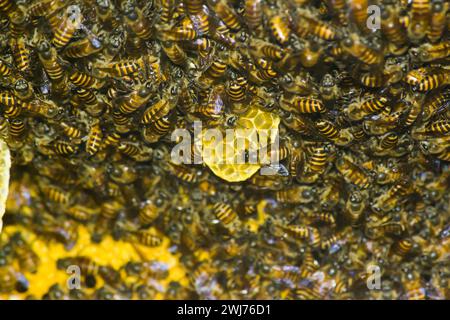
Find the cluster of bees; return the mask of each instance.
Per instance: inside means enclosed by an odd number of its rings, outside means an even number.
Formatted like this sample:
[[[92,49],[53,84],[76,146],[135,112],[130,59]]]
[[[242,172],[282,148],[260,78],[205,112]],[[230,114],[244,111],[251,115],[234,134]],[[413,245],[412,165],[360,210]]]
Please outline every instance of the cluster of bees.
[[[160,247],[163,237],[169,237],[174,252],[179,252],[189,280],[187,285],[177,284],[167,288],[167,297],[213,299],[449,299],[450,201],[447,191],[450,180],[450,3],[445,0],[93,0],[0,0],[1,25],[0,48],[0,133],[10,148],[13,160],[13,182],[27,172],[38,189],[33,197],[21,197],[20,211],[7,208],[6,225],[21,225],[49,241],[62,243],[68,252],[77,243],[77,226],[83,225],[90,231],[92,243],[100,243],[104,237],[150,247]],[[206,128],[232,129],[247,112],[257,109],[280,119],[280,161],[272,175],[256,174],[237,183],[203,165],[188,165],[171,162],[172,132],[179,127],[193,132],[193,121],[201,121]],[[154,298],[154,290],[146,279],[162,276],[157,272],[135,279],[144,286],[122,286],[117,270],[95,264],[95,257],[81,257],[58,261],[62,269],[69,264],[82,265],[86,287],[100,279],[106,283],[91,298]],[[23,281],[11,277],[9,261],[23,256],[20,235],[14,235],[3,247],[0,262],[0,292],[27,291]],[[45,298],[88,298],[82,293],[52,285]],[[369,290],[370,266],[378,267],[381,287]],[[380,11],[371,16],[367,8],[373,5]],[[123,266],[131,273],[135,266]]]

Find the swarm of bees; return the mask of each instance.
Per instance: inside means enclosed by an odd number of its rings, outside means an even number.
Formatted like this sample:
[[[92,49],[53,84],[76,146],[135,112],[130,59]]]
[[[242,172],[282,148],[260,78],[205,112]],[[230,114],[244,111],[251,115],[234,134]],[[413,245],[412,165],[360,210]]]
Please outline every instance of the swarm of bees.
[[[106,236],[138,246],[159,247],[166,236],[188,272],[187,285],[175,281],[162,289],[153,283],[167,274],[146,260],[129,263],[118,269],[95,263],[95,258],[83,255],[63,257],[56,262],[62,273],[68,265],[80,265],[83,285],[96,289],[90,294],[54,283],[40,299],[154,299],[156,292],[163,292],[166,299],[450,299],[450,205],[450,87],[450,3],[442,0],[0,0],[0,134],[12,153],[12,180],[24,184],[35,191],[10,196],[15,204],[6,208],[5,226],[21,226],[47,241],[61,243],[69,253],[78,240],[77,226],[82,225],[88,229],[93,243],[101,243]],[[280,133],[279,164],[271,165],[273,174],[266,175],[229,165],[225,171],[210,164],[185,164],[172,162],[171,151],[177,142],[170,138],[174,129],[186,129],[194,137],[193,123],[200,120],[205,128],[234,129],[244,120],[258,127],[257,113],[275,121]],[[38,270],[42,257],[33,254],[20,234],[12,234],[0,243],[0,292],[4,294],[25,293],[32,286],[22,274]],[[374,275],[371,270],[377,270],[381,286],[369,287]]]

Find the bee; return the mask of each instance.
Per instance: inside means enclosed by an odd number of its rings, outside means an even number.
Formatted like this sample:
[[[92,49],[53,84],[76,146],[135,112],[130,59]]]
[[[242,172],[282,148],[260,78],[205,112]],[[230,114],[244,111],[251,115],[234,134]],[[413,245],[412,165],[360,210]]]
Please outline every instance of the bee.
[[[335,163],[337,169],[347,182],[355,185],[363,189],[365,189],[369,186],[371,181],[369,176],[360,166],[356,164],[352,161],[346,156],[342,156],[337,159]]]
[[[9,33],[11,37],[11,38],[16,39],[20,37],[24,34],[26,33],[27,15],[21,10],[17,10],[19,11],[12,12],[9,16],[10,23],[9,26]]]
[[[50,46],[49,42],[43,41],[38,46],[38,55],[41,62],[46,72],[51,80],[55,82],[65,82],[64,78],[65,78],[66,74],[58,60],[58,55],[56,49]]]
[[[298,287],[292,290],[292,296],[294,299],[307,300],[321,300],[323,299],[323,295],[321,293],[314,289],[306,287]]]
[[[0,11],[9,15],[14,12],[17,12],[19,9],[17,5],[14,1],[10,0],[4,0],[0,1]]]
[[[261,28],[263,16],[263,11],[262,7],[263,5],[263,1],[261,0],[244,0],[244,19],[246,23],[248,28],[251,32],[255,32],[258,28]]]
[[[297,240],[306,240],[308,244],[312,246],[312,247],[316,247],[320,245],[321,239],[319,230],[317,228],[300,225],[289,225],[285,226],[281,225],[279,227],[289,236]]]
[[[380,112],[387,106],[388,100],[385,96],[378,96],[376,97],[369,98],[362,101],[357,101],[350,104],[348,110],[347,110],[349,118],[352,120],[360,120],[364,117],[371,114]]]
[[[368,0],[353,0],[351,1],[350,2],[350,14],[353,21],[357,26],[362,33],[366,33],[369,31],[367,27],[368,13]]]
[[[12,70],[5,61],[1,60],[0,61],[0,75],[5,77],[10,75],[12,74]]]
[[[379,146],[381,150],[389,150],[395,147],[397,144],[399,140],[399,136],[395,133],[388,133],[386,134],[380,138],[379,142]]]
[[[418,47],[410,49],[411,56],[421,62],[431,62],[437,60],[443,59],[450,56],[450,41],[441,41],[440,43],[436,44],[425,43]]]
[[[103,133],[99,121],[96,121],[98,122],[92,124],[90,129],[86,143],[86,152],[90,155],[92,156],[98,152],[101,146],[103,137]]]
[[[141,151],[139,147],[136,145],[130,142],[123,142],[123,141],[118,144],[117,149],[121,152],[128,156],[133,158],[140,154]]]
[[[310,155],[307,159],[306,165],[307,169],[315,173],[322,173],[326,170],[327,160],[329,156],[329,150],[327,146],[325,145],[317,145],[319,146],[315,146],[311,147]]]
[[[64,122],[61,122],[60,125],[62,129],[64,134],[69,138],[77,140],[81,138],[82,134],[82,133],[79,129]]]
[[[133,33],[140,39],[145,41],[150,39],[153,35],[153,29],[144,13],[141,9],[137,8],[130,2],[124,4],[131,4],[124,7],[124,14],[123,16],[126,24]]]
[[[377,51],[363,44],[357,36],[353,34],[340,41],[341,46],[344,51],[360,61],[368,65],[376,65],[381,64],[383,60],[383,56]]]
[[[410,85],[415,89],[421,92],[429,91],[440,87],[450,83],[450,71],[445,69],[440,68],[426,67],[422,67],[411,71],[407,74],[405,78],[405,82]]]
[[[291,31],[289,23],[287,19],[281,15],[274,12],[270,9],[265,7],[263,9],[268,18],[267,26],[270,31],[272,36],[276,41],[282,45],[286,45],[291,35]]]
[[[351,225],[355,225],[359,220],[362,214],[367,206],[367,198],[364,192],[358,191],[353,191],[348,197],[345,204],[345,209],[344,214],[345,218],[349,221]]]
[[[196,183],[198,180],[197,172],[191,168],[190,167],[179,164],[177,164],[170,162],[168,168],[170,173],[177,177],[178,178],[188,183]]]
[[[190,41],[195,39],[199,36],[197,31],[194,29],[186,27],[174,27],[174,28],[166,30],[160,30],[159,37],[161,41]]]
[[[22,137],[24,135],[26,126],[24,120],[19,118],[14,118],[16,119],[10,119],[9,122],[9,135],[13,138],[18,139]]]
[[[133,243],[137,243],[148,247],[158,247],[162,245],[163,239],[159,236],[153,231],[139,230],[140,231],[135,231],[130,233],[130,235],[126,236],[124,239]]]
[[[271,276],[274,278],[282,279],[287,282],[294,285],[294,284],[298,283],[298,281],[302,279],[301,276],[300,268],[293,266],[274,266],[271,272]]]
[[[224,76],[227,69],[227,65],[224,60],[223,60],[219,57],[215,57],[211,64],[204,70],[199,79],[199,83],[202,84],[206,84],[208,85]]]
[[[435,121],[430,123],[426,128],[426,133],[430,134],[441,135],[446,135],[449,131],[450,133],[450,120],[438,120],[440,121]]]
[[[207,100],[206,104],[200,105],[197,110],[198,113],[207,118],[217,118],[221,117],[225,110],[225,104],[223,98],[222,98],[225,91],[224,85],[218,85],[213,88],[210,93]]]
[[[326,111],[326,109],[322,101],[318,99],[314,98],[302,97],[297,96],[293,98],[287,98],[283,95],[280,99],[280,107],[287,111],[293,111],[299,113],[322,113]]]
[[[340,91],[336,80],[331,74],[327,73],[323,77],[321,81],[319,91],[320,89],[321,96],[325,101],[329,101],[337,99],[340,93]]]
[[[143,203],[142,204],[139,210],[138,216],[140,223],[144,225],[148,225],[152,223],[159,217],[160,213],[158,207],[156,203],[150,200],[148,200]]]
[[[213,207],[214,213],[218,220],[222,222],[225,225],[229,225],[236,221],[238,218],[236,211],[228,204],[221,202],[216,202]]]
[[[228,82],[226,87],[225,89],[228,97],[231,102],[236,103],[241,103],[245,101],[247,96],[247,87],[248,83],[246,78],[242,77],[238,77],[234,80],[232,80]]]
[[[449,10],[449,6],[448,2],[442,1],[433,1],[431,5],[431,11],[430,24],[427,30],[427,36],[431,43],[437,43],[442,36],[445,29],[446,23],[446,15]]]
[[[43,0],[45,1],[40,1],[32,4],[28,10],[30,16],[34,17],[51,16],[57,11],[63,9],[67,6],[66,2],[62,0]]]
[[[369,72],[361,74],[360,79],[360,83],[365,86],[371,88],[377,88],[382,87],[385,83],[385,78],[383,74],[379,72]]]
[[[6,140],[8,136],[9,132],[9,124],[7,120],[3,117],[0,117],[0,137],[1,137]]]
[[[259,67],[256,66],[252,64],[250,69],[249,72],[249,80],[258,84],[261,84],[271,80],[277,77],[278,77],[278,72],[273,68],[273,64],[267,60],[261,58],[257,60]]]
[[[19,78],[14,84],[14,95],[22,101],[27,102],[34,98],[35,94],[34,93],[33,88],[29,82],[22,78]]]
[[[61,258],[57,260],[57,268],[60,270],[66,270],[69,266],[74,265],[78,266],[84,279],[86,283],[86,286],[91,287],[95,287],[96,283],[95,277],[98,276],[99,272],[100,266],[87,256],[76,256],[72,257]]]
[[[210,30],[210,14],[207,8],[204,8],[200,13],[193,15],[189,15],[189,17],[186,17],[182,22],[182,26],[184,20],[185,22],[184,26],[193,29],[196,33],[197,36],[204,36],[208,34]]]
[[[407,196],[412,192],[411,188],[407,182],[400,180],[401,181],[395,184],[385,193],[381,195],[375,199],[372,205],[372,209],[378,212],[388,212],[393,209],[407,200]]]
[[[92,112],[97,115],[101,114],[102,110],[103,112],[103,107],[92,90],[87,89],[83,88],[76,88],[74,98],[71,102],[75,107],[76,107],[80,106],[84,104],[86,106],[86,110],[89,110],[92,114]],[[74,99],[80,99],[78,100],[81,100],[79,102]]]
[[[161,8],[160,21],[165,24],[169,24],[171,21],[173,15],[176,8],[176,0],[160,0],[159,3]]]
[[[103,47],[102,43],[99,38],[92,35],[88,35],[88,36],[80,40],[78,40],[68,44],[63,51],[63,55],[69,58],[77,58],[77,59],[86,57],[101,51]]]
[[[424,121],[428,121],[431,117],[435,115],[442,110],[442,107],[446,107],[448,100],[449,102],[450,96],[450,91],[448,90],[443,90],[445,91],[438,92],[425,101],[423,108],[422,116]]]
[[[76,148],[74,147],[70,144],[66,142],[62,141],[57,141],[52,143],[52,148],[56,154],[58,154],[64,156],[68,156],[73,154],[76,152]]]
[[[391,256],[394,255],[399,256],[397,257],[403,258],[407,256],[407,255],[411,253],[414,244],[412,240],[408,238],[407,238],[396,241],[392,244],[389,253]]]
[[[296,19],[295,24],[295,30],[294,30],[299,37],[304,38],[309,37],[307,36],[312,35],[320,39],[327,40],[334,40],[338,39],[336,30],[330,25],[322,21],[311,15],[308,11],[304,10],[297,10],[297,12],[293,14]]]
[[[406,51],[407,47],[407,40],[406,33],[403,27],[400,22],[398,13],[398,9],[393,6],[386,5],[383,9],[381,15],[381,28],[383,33],[389,41],[389,46],[393,46],[393,48],[390,48],[390,51],[395,54],[402,54]]]
[[[82,87],[86,89],[99,89],[103,87],[104,86],[104,82],[102,80],[98,79],[91,75],[86,73],[81,72],[75,69],[70,72],[69,79],[74,85]]]
[[[62,20],[59,25],[54,31],[54,35],[52,41],[53,45],[58,49],[59,49],[67,45],[72,38],[75,32],[79,27],[81,23],[82,17],[81,9],[77,4],[68,6],[64,15],[61,20]]]
[[[101,207],[100,214],[102,218],[108,221],[111,221],[117,218],[117,217],[124,207],[122,203],[116,200],[109,200],[111,201],[106,201],[101,204]]]
[[[311,93],[311,87],[309,79],[307,76],[296,75],[298,76],[293,77],[291,74],[287,73],[279,80],[279,84],[280,84],[284,91],[292,94],[305,95]]]
[[[206,61],[210,60],[211,59],[211,55],[213,52],[214,48],[212,40],[208,38],[199,38],[192,41],[186,43],[185,46],[187,50],[196,50],[200,57]]]
[[[410,39],[414,42],[418,41],[424,38],[426,34],[428,28],[430,16],[430,0],[412,0],[411,7],[411,20],[407,30],[408,30],[408,35]]]
[[[42,188],[42,192],[46,197],[48,199],[51,201],[59,204],[66,205],[69,203],[69,195],[58,187],[52,186],[47,185]]]
[[[143,124],[150,124],[154,123],[158,120],[165,116],[172,110],[176,103],[177,95],[171,97],[168,93],[167,97],[164,97],[146,109],[142,115],[141,122]],[[171,95],[173,90],[169,90]]]
[[[233,9],[233,8],[229,6],[225,0],[207,0],[208,4],[215,13],[227,26],[229,28],[234,31],[240,30],[242,26],[239,17]]]
[[[1,256],[0,257],[0,292],[3,293],[10,293],[14,291],[16,287],[16,285],[18,281],[18,275],[12,266],[8,264],[7,258],[3,255]]]
[[[423,106],[423,104],[422,106],[423,101],[422,97],[419,96],[413,101],[408,111],[407,117],[405,118],[404,123],[405,126],[412,126],[420,115],[423,114],[422,110]]]
[[[67,208],[67,210],[65,210],[65,214],[71,218],[77,221],[83,222],[87,222],[91,220],[95,214],[97,214],[99,210],[96,210],[92,208],[82,205],[78,205]]]
[[[301,51],[299,59],[300,59],[300,62],[304,67],[309,68],[314,66],[318,63],[322,53],[322,49],[320,47],[317,43],[308,42],[305,46],[303,50]]]
[[[148,102],[151,97],[152,92],[148,86],[144,85],[139,88],[133,91],[129,94],[123,97],[120,97],[115,100],[116,105],[118,106],[118,110],[124,114],[128,114],[132,113]]]
[[[26,45],[24,37],[23,36],[16,39],[11,39],[11,48],[14,58],[16,66],[21,72],[26,72],[30,67],[30,52]]]
[[[410,270],[409,268],[405,268],[405,269],[402,273],[402,281],[405,293],[404,292],[404,297],[409,300],[425,300],[426,296],[426,291],[425,287],[422,283],[420,275],[417,271]]]
[[[174,64],[179,65],[183,65],[185,64],[187,60],[187,56],[183,49],[182,48],[178,43],[169,41],[167,41],[162,43],[162,48],[167,56]]]
[[[96,66],[96,70],[100,72],[101,73],[105,72],[106,73],[110,76],[112,77],[116,77],[120,78],[128,76],[136,75],[142,66],[140,65],[142,64],[135,60],[129,60],[131,61],[116,62],[109,64]]]
[[[1,92],[0,95],[0,104],[1,104],[7,107],[4,110],[4,116],[8,118],[15,118],[19,116],[21,114],[22,110],[22,102],[9,92]]]
[[[127,115],[118,110],[114,110],[112,114],[112,118],[115,125],[115,128],[119,134],[125,133],[130,131],[131,121],[132,119]]]
[[[95,9],[96,9],[97,16],[103,25],[106,30],[108,30],[115,29],[119,27],[119,23],[118,18],[115,13],[116,12],[116,8],[115,8],[113,3],[109,0],[96,0],[96,5]]]
[[[192,15],[196,15],[200,13],[203,9],[203,0],[185,0],[184,3],[189,14]]]
[[[297,186],[289,188],[277,191],[275,195],[277,201],[281,203],[294,204],[303,204],[310,203],[315,200],[316,193],[316,189],[310,186]]]
[[[31,246],[27,243],[23,237],[20,232],[17,232],[12,235],[10,239],[11,246],[14,251],[14,255],[18,258],[19,266],[21,270],[33,273],[36,273],[40,262],[38,255],[34,251]]]
[[[157,141],[161,137],[167,134],[173,127],[176,114],[172,111],[169,111],[169,113],[165,115],[156,118],[150,122],[150,125],[145,127],[143,131],[143,137],[146,142],[151,143]]]
[[[258,39],[251,38],[248,44],[248,48],[249,52],[254,58],[254,59],[265,58],[275,61],[281,60],[285,55],[285,51],[277,45]]]
[[[327,120],[321,120],[315,123],[315,125],[320,134],[328,139],[333,141],[336,140],[339,136],[339,131],[333,123]]]
[[[308,214],[308,219],[309,219],[314,222],[320,222],[331,226],[335,226],[336,224],[336,219],[334,215],[332,213],[328,212],[313,212]],[[331,207],[333,206],[327,205],[327,207]]]
[[[125,271],[128,276],[135,276],[141,279],[155,279],[159,280],[166,279],[169,274],[167,266],[165,264],[155,260],[150,261],[138,262],[129,261],[124,267]]]
[[[336,250],[336,247],[341,246],[345,242],[348,235],[348,229],[346,228],[322,240],[320,244],[320,248],[323,250],[332,251]]]

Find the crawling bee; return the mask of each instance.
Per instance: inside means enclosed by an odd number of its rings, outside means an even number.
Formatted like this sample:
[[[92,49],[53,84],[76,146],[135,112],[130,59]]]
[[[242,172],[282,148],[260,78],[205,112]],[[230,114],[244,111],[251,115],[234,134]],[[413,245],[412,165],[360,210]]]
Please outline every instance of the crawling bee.
[[[67,7],[66,11],[63,16],[60,23],[57,28],[55,28],[53,37],[52,42],[55,47],[59,49],[65,46],[70,41],[73,36],[75,32],[79,27],[82,19],[82,15],[80,7],[76,5],[71,5]]]
[[[410,85],[415,89],[421,92],[429,91],[443,86],[450,83],[450,71],[442,68],[434,67],[422,67],[411,71],[407,74],[405,78],[405,82]]]
[[[219,202],[215,204],[214,205],[213,209],[216,216],[224,225],[228,225],[234,222],[238,217],[236,212],[235,211],[229,204]]]
[[[287,111],[292,111],[300,113],[322,113],[326,111],[325,107],[322,101],[318,99],[313,98],[301,97],[297,96],[292,98],[285,96],[280,97],[280,107]]]
[[[30,51],[28,48],[24,37],[20,37],[16,39],[11,39],[11,50],[12,50],[16,66],[21,72],[26,72],[29,70],[30,66]]]
[[[368,65],[377,65],[383,62],[383,56],[378,52],[362,43],[357,35],[353,34],[340,41],[341,45],[344,51],[360,61]]]
[[[133,33],[140,39],[145,40],[149,40],[153,35],[153,29],[144,13],[142,9],[136,7],[130,2],[124,2],[123,8],[124,13],[123,17],[126,24]]]
[[[290,225],[284,226],[282,225],[278,227],[285,232],[288,233],[286,234],[296,240],[304,240],[310,245],[313,247],[316,247],[320,245],[320,243],[321,239],[319,230],[313,227],[308,227],[300,225]]]
[[[102,144],[103,132],[99,121],[95,122],[97,123],[93,123],[90,129],[86,143],[86,151],[89,155],[93,155],[97,153],[99,150]]]
[[[337,169],[341,174],[345,180],[364,189],[370,185],[371,180],[369,175],[358,165],[354,163],[351,159],[346,156],[341,156],[343,157],[338,158],[335,164]]]
[[[146,85],[144,85],[139,88],[133,91],[129,94],[123,97],[119,97],[114,101],[117,106],[119,111],[123,113],[123,114],[127,114],[131,113],[135,111],[145,104],[151,97],[151,89]]]
[[[428,28],[430,15],[430,0],[413,0],[411,4],[411,21],[408,27],[408,36],[412,41],[417,42],[424,38],[426,34]]]
[[[22,271],[27,272],[36,273],[40,263],[40,259],[30,245],[25,240],[20,232],[17,232],[10,237],[10,241],[12,249],[14,250],[14,254],[17,258],[19,262],[19,266]]]
[[[88,36],[80,40],[72,42],[66,46],[63,52],[63,55],[69,58],[83,58],[89,56],[98,52],[102,50],[103,46],[101,40],[97,37],[93,35],[89,34]]]

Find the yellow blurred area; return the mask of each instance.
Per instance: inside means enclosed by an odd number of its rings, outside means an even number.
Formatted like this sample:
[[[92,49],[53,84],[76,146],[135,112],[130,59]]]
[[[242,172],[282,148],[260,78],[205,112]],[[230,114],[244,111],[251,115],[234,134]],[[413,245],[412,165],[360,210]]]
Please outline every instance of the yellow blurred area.
[[[151,248],[120,241],[115,241],[110,236],[106,237],[100,244],[91,243],[89,231],[83,226],[79,226],[79,238],[75,246],[68,252],[62,244],[52,241],[47,241],[39,237],[22,227],[10,226],[6,226],[2,232],[7,236],[17,231],[21,231],[23,235],[38,255],[40,259],[40,264],[37,273],[33,274],[26,272],[24,274],[28,281],[30,286],[28,291],[24,294],[15,294],[10,296],[4,295],[0,295],[0,299],[22,299],[28,295],[33,295],[40,299],[48,290],[51,285],[58,283],[64,288],[70,275],[63,270],[57,270],[56,263],[59,258],[79,255],[88,256],[95,262],[100,265],[109,265],[117,269],[130,261],[142,261],[155,260],[167,264],[169,272],[169,276],[165,279],[161,280],[160,284],[165,287],[170,281],[178,281],[184,285],[186,284],[185,271],[179,261],[178,256],[169,252],[169,241],[166,237],[161,246],[155,248]],[[162,293],[158,293],[155,299],[163,299]],[[19,266],[15,266],[17,271]]]
[[[22,272],[29,283],[29,289],[25,294],[0,295],[0,299],[22,299],[29,295],[40,298],[48,291],[49,287],[56,283],[60,284],[62,288],[66,288],[66,283],[71,275],[62,270],[57,270],[57,259],[75,256],[88,256],[91,260],[99,265],[109,265],[117,270],[130,261],[134,262],[155,260],[166,265],[169,272],[168,277],[158,282],[164,289],[170,281],[178,281],[182,285],[186,285],[188,281],[185,276],[185,271],[179,260],[179,254],[173,254],[169,251],[170,243],[169,239],[161,235],[163,242],[159,247],[149,247],[122,241],[116,241],[110,236],[105,236],[100,243],[93,243],[88,229],[82,224],[78,224],[78,239],[75,245],[71,250],[67,250],[64,245],[54,240],[37,235],[24,226],[10,225],[6,224],[0,236],[1,244],[6,244],[10,236],[19,230],[26,241],[40,258],[39,270],[34,274],[27,272]],[[39,207],[36,199],[39,199],[35,181],[26,173],[18,180],[13,180],[10,184],[10,189],[6,206],[7,213],[11,215],[18,214],[31,216],[35,210],[46,210],[42,207]],[[16,272],[20,271],[17,261],[13,261]],[[88,293],[92,293],[94,289],[81,288]],[[98,279],[97,288],[103,285],[102,280]],[[159,292],[155,299],[162,299],[163,295]]]

